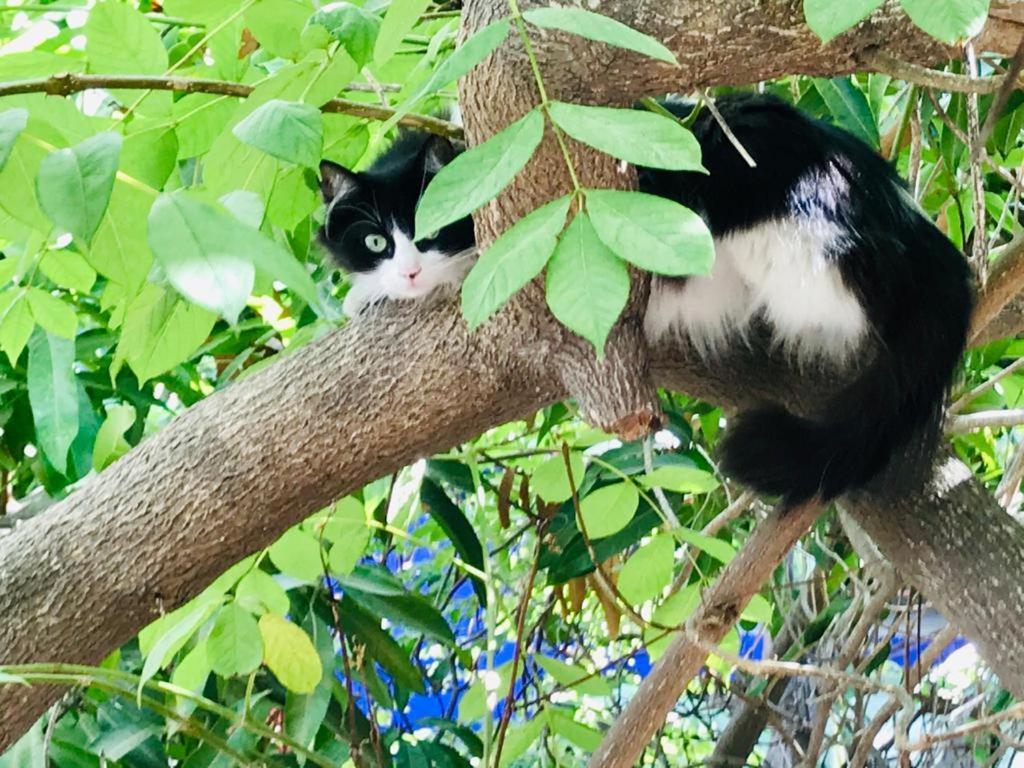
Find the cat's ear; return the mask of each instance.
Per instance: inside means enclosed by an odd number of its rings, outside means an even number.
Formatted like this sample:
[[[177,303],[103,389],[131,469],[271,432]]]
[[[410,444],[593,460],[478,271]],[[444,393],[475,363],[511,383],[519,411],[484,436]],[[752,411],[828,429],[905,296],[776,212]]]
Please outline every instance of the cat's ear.
[[[320,189],[324,202],[328,203],[339,197],[350,193],[358,186],[358,179],[357,174],[346,168],[329,160],[323,160],[320,164]]]
[[[456,153],[455,147],[449,139],[441,136],[433,135],[425,142],[422,152],[424,169],[429,173],[437,173],[455,157]]]

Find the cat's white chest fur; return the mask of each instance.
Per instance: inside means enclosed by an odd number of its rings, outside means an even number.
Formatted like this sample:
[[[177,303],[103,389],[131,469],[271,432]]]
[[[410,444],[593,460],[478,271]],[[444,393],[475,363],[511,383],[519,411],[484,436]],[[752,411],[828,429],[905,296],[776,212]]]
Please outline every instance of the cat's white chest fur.
[[[685,334],[702,354],[712,355],[723,350],[728,343],[743,338],[752,320],[760,314],[769,323],[775,343],[804,360],[819,359],[843,361],[858,349],[868,329],[868,321],[859,300],[844,284],[839,269],[827,254],[839,244],[840,232],[834,225],[786,219],[768,222],[715,240],[716,259],[711,275],[691,277],[684,281],[655,278],[645,320],[645,331],[652,342],[669,333]]]

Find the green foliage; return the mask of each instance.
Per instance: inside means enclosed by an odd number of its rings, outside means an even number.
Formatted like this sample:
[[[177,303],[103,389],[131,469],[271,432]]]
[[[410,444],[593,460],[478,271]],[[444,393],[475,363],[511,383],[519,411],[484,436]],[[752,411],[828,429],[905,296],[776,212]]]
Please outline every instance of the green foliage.
[[[882,5],[885,0],[846,0],[846,2],[834,2],[834,0],[804,0],[804,12],[808,26],[826,43],[861,22]]]
[[[901,0],[901,5],[914,23],[931,36],[950,44],[973,37],[981,31],[988,14],[990,0]],[[808,26],[826,43],[861,22],[882,5],[883,0],[845,0],[839,3],[832,0],[804,0],[804,12]]]
[[[37,192],[40,205],[57,227],[89,243],[98,228],[111,197],[121,149],[121,138],[119,134],[105,131],[68,149],[54,151],[43,159],[39,166],[37,180]]]
[[[540,111],[533,110],[491,138],[458,156],[435,176],[421,198],[416,213],[416,240],[423,239],[445,226],[464,217],[491,200],[508,185],[529,160],[543,136],[544,121]]]
[[[549,113],[556,124],[572,137],[615,157],[637,165],[673,170],[703,171],[700,146],[694,136],[677,121],[654,113],[628,109],[616,109],[554,102],[549,107]]]
[[[605,340],[626,304],[630,286],[629,276],[624,264],[601,240],[586,213],[581,212],[576,215],[559,240],[547,269],[546,294],[548,304],[556,318],[566,326],[595,345],[599,359],[603,355]]]
[[[914,23],[930,35],[944,42],[951,43],[977,35],[983,28],[989,9],[989,0],[901,0],[901,4]]]
[[[571,198],[567,196],[550,202],[530,213],[503,233],[480,257],[466,278],[461,288],[462,312],[471,329],[475,329],[489,318],[515,293],[541,272],[554,252],[571,203]]]
[[[678,65],[676,58],[662,43],[619,22],[606,16],[579,8],[558,8],[551,7],[531,9],[523,13],[523,18],[531,24],[541,28],[561,30],[592,40],[636,52],[665,63]]]
[[[233,127],[232,131],[239,140],[285,162],[316,168],[322,156],[323,128],[320,110],[309,104],[272,99],[260,106]]]

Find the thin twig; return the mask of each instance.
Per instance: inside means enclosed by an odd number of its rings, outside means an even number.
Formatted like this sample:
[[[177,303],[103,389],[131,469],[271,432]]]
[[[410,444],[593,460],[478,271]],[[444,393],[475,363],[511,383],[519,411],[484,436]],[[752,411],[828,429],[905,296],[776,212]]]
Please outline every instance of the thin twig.
[[[928,88],[947,92],[989,94],[998,92],[1004,85],[1006,80],[1005,76],[980,78],[965,76],[931,69],[897,59],[878,50],[861,55],[861,63],[868,69]]]
[[[652,490],[666,524],[672,529],[677,529],[682,528],[682,525],[668,501],[662,488],[658,486],[654,486]],[[653,474],[654,470],[653,463],[653,449],[654,435],[649,435],[643,441],[643,456],[645,472],[649,475]]]
[[[972,342],[978,339],[1009,303],[1024,291],[1024,233],[1020,233],[1001,249],[998,259],[993,263],[987,283],[979,294],[972,318],[970,336]]]
[[[209,79],[172,76],[124,75],[100,75],[65,73],[47,77],[0,83],[0,97],[32,93],[66,96],[89,89],[109,89],[159,90],[183,93],[207,93],[245,98],[251,94],[255,87],[241,83]],[[322,105],[321,110],[328,113],[338,113],[382,121],[390,119],[396,111],[388,107],[336,97]],[[399,120],[399,124],[454,139],[462,139],[463,129],[448,121],[428,115],[406,114]]]
[[[986,411],[956,416],[946,421],[945,430],[947,434],[962,434],[984,428],[1009,428],[1024,423],[1024,408],[1010,409]]]
[[[525,586],[520,598],[517,614],[517,620],[516,639],[508,692],[505,699],[505,704],[499,724],[496,741],[494,764],[500,765],[502,752],[515,701],[515,689],[519,666],[522,656],[523,639],[525,627],[525,620],[538,568],[542,547],[544,522],[538,526],[536,547]]]
[[[953,415],[958,413],[964,409],[968,404],[992,388],[999,382],[1006,377],[1014,373],[1024,366],[1024,357],[1021,357],[995,374],[984,382],[960,396],[955,402],[951,404],[947,410],[947,415]]]
[[[897,713],[900,706],[898,702],[892,701],[885,705],[876,715],[865,729],[857,737],[856,748],[850,762],[851,768],[864,768],[866,764],[876,736],[886,722]],[[942,652],[957,636],[958,632],[953,625],[946,625],[932,640],[929,646],[920,656],[919,671],[926,671],[931,667]],[[912,681],[915,688],[922,679],[919,672],[916,680]]]
[[[984,143],[980,139],[981,132],[979,94],[973,93],[966,96],[968,128],[968,146],[970,161],[970,175],[972,188],[974,227],[972,243],[972,262],[979,284],[983,286],[987,280],[988,270],[988,259],[985,192],[982,168]],[[972,42],[968,41],[965,46],[966,63],[971,76],[976,77],[978,69],[976,56]]]
[[[751,168],[757,168],[757,163],[738,139],[726,122],[717,107],[714,100],[708,91],[704,92],[704,101],[705,105],[716,121],[724,134]]]
[[[1022,36],[996,97],[989,109],[984,125],[981,130],[978,139],[980,148],[985,148],[1013,92],[1018,86],[1018,82],[1024,63],[1024,36]]]

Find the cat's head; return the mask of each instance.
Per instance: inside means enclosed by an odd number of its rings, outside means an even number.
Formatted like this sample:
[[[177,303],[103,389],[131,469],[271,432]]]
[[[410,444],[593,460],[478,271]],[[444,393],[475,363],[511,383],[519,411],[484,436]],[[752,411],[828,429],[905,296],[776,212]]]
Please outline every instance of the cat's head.
[[[456,155],[456,149],[447,139],[414,132],[404,134],[365,171],[355,172],[329,161],[321,162],[321,192],[327,207],[318,238],[337,264],[350,274],[351,288],[343,306],[350,316],[364,306],[382,299],[417,299],[440,287],[459,284],[470,266],[475,251],[472,220],[468,217],[445,227],[427,238],[413,243],[415,209],[420,197],[433,176]]]

